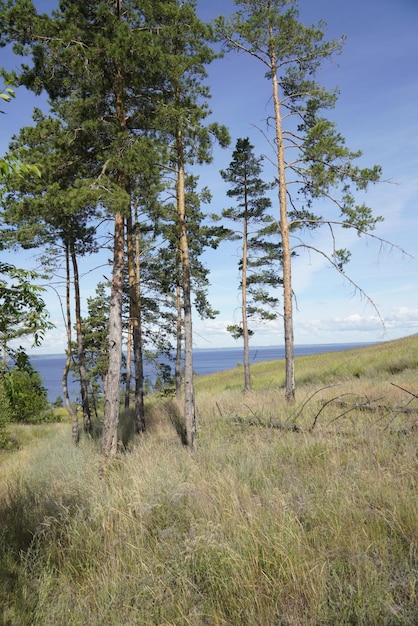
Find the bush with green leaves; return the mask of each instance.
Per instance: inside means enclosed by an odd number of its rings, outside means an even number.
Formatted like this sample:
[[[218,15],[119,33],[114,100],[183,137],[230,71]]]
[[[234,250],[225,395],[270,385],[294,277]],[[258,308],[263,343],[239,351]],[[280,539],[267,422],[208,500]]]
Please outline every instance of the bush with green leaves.
[[[10,417],[11,421],[19,422],[36,423],[44,421],[45,413],[48,408],[47,393],[45,388],[43,387],[40,375],[37,371],[30,372],[16,368],[12,368],[4,377],[4,382],[10,405]]]
[[[43,385],[40,374],[35,370],[30,362],[29,358],[23,350],[19,349],[14,354],[13,366],[3,371],[2,376],[2,382],[8,403],[9,420],[14,422],[37,423],[50,420],[48,409],[47,391]]]

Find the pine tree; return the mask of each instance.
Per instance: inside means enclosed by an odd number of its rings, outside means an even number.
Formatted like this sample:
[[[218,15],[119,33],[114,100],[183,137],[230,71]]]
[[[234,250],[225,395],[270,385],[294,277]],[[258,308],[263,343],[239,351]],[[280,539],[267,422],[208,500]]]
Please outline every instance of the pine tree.
[[[16,0],[3,15],[3,42],[13,42],[16,53],[31,54],[32,66],[23,66],[19,74],[19,82],[38,93],[44,90],[48,93],[53,108],[73,131],[74,149],[83,156],[85,165],[96,182],[95,188],[101,193],[101,204],[113,217],[113,257],[109,325],[109,369],[106,384],[104,413],[103,453],[107,456],[116,454],[122,355],[122,300],[125,266],[125,226],[130,207],[131,195],[138,173],[138,163],[147,159],[149,143],[145,136],[150,128],[151,114],[155,114],[155,96],[159,97],[164,73],[159,42],[160,23],[154,17],[163,1],[150,3],[137,0],[116,0],[113,4],[103,0],[72,0],[60,4],[59,9],[50,16],[37,14],[32,2]]]
[[[78,363],[84,431],[89,433],[91,426],[90,408],[88,401],[87,384],[81,323],[81,297],[79,281],[79,259],[96,251],[94,222],[101,215],[96,206],[100,195],[92,187],[93,182],[83,166],[83,158],[73,146],[73,132],[57,117],[47,117],[37,110],[34,114],[34,126],[23,128],[11,144],[12,151],[26,150],[28,160],[39,165],[41,172],[39,177],[24,178],[17,174],[10,177],[8,199],[3,212],[3,221],[5,225],[5,237],[9,245],[36,248],[43,252],[41,260],[46,271],[57,273],[65,258],[66,270],[66,280],[74,286],[77,363]],[[75,416],[68,397],[66,380],[71,360],[71,335],[68,339],[68,361],[63,379],[67,407],[74,422]],[[66,298],[70,298],[70,284],[66,285]],[[66,310],[69,314],[70,301],[66,303]]]
[[[88,372],[89,395],[91,399],[92,406],[97,418],[97,409],[98,397],[104,394],[106,378],[108,370],[108,346],[109,324],[109,310],[110,298],[108,285],[100,281],[96,288],[96,295],[87,299],[87,316],[82,318],[82,322],[86,365]]]
[[[205,188],[198,192],[198,180],[197,176],[187,175],[185,182],[185,203],[187,207],[187,223],[190,254],[190,265],[191,297],[194,308],[201,319],[212,319],[219,313],[213,310],[208,300],[207,291],[209,282],[208,271],[201,262],[200,258],[205,248],[209,247],[216,249],[225,233],[223,228],[204,223],[207,216],[202,210],[202,204],[210,201],[211,197],[209,190]],[[163,271],[161,290],[170,296],[165,301],[164,307],[168,311],[175,310],[175,330],[173,334],[175,342],[175,362],[174,373],[176,396],[180,402],[182,395],[182,357],[183,335],[182,274],[180,247],[180,232],[177,224],[173,224],[172,217],[176,210],[174,204],[168,203],[161,214],[159,224],[160,231],[165,243],[159,250],[158,254]]]
[[[348,149],[335,124],[324,117],[323,112],[335,106],[338,92],[328,90],[317,83],[316,76],[323,63],[341,50],[341,42],[324,40],[323,24],[307,27],[300,23],[296,0],[236,0],[237,12],[227,21],[221,16],[216,21],[217,32],[227,49],[246,53],[259,61],[271,86],[275,135],[274,139],[279,207],[279,220],[282,251],[281,263],[283,276],[283,311],[286,369],[286,398],[290,403],[295,399],[293,294],[291,270],[292,253],[302,242],[291,248],[292,233],[305,228],[312,229],[326,223],[333,230],[337,222],[343,227],[356,229],[359,234],[372,230],[381,218],[373,216],[371,209],[363,204],[357,205],[355,199],[356,192],[364,190],[370,182],[378,181],[381,167],[361,168],[352,163],[362,154]],[[313,206],[318,198],[325,198],[338,215],[324,216],[313,213]],[[349,251],[335,248],[330,260],[339,272],[349,257]]]
[[[271,201],[265,194],[272,187],[261,179],[262,168],[261,163],[254,153],[254,147],[246,137],[237,141],[231,163],[226,170],[221,171],[222,178],[231,185],[226,194],[237,201],[237,206],[222,211],[222,217],[233,221],[236,226],[230,230],[227,238],[242,241],[242,252],[239,263],[241,275],[240,289],[241,293],[241,324],[227,327],[234,337],[243,339],[244,351],[244,389],[247,393],[251,388],[251,381],[249,355],[249,339],[253,332],[248,325],[249,319],[273,319],[278,315],[273,311],[279,301],[270,291],[282,283],[277,272],[276,261],[280,254],[280,245],[270,238],[272,234],[278,236],[277,224],[268,212],[271,207]]]
[[[106,456],[116,454],[122,355],[122,314],[125,265],[125,229],[141,171],[149,159],[149,146],[158,133],[160,144],[165,144],[167,155],[166,164],[175,172],[176,182],[177,213],[182,269],[181,283],[185,346],[185,411],[189,434],[189,446],[193,447],[195,425],[192,360],[191,288],[190,257],[185,199],[186,170],[190,165],[209,161],[212,138],[216,137],[225,144],[228,134],[216,124],[204,126],[203,121],[209,113],[206,103],[208,89],[200,83],[205,76],[204,65],[216,57],[209,46],[213,32],[197,19],[194,2],[127,0],[106,1],[72,0],[61,4],[52,15],[38,15],[32,2],[25,0],[11,0],[5,7],[2,17],[1,43],[13,43],[16,53],[30,55],[32,64],[21,67],[17,81],[37,93],[48,92],[53,113],[63,121],[73,138],[74,152],[82,165],[82,175],[92,179],[92,186],[99,194],[99,202],[104,212],[114,217],[113,256],[109,325],[109,370],[106,380],[103,452]]]
[[[175,2],[167,2],[162,6],[161,21],[164,26],[161,30],[162,45],[165,53],[164,58],[165,73],[164,98],[158,110],[159,120],[162,132],[169,136],[172,143],[170,166],[175,176],[177,223],[179,238],[179,251],[181,262],[181,283],[183,318],[184,348],[184,412],[187,442],[190,449],[194,448],[196,425],[193,370],[192,289],[190,244],[186,198],[186,186],[187,168],[193,164],[209,162],[211,158],[210,150],[213,139],[217,138],[221,144],[226,145],[229,139],[226,129],[216,124],[204,126],[204,121],[209,113],[206,101],[209,95],[208,89],[202,82],[206,76],[205,66],[216,57],[209,44],[213,39],[212,31],[196,17],[195,2],[189,0],[179,4]]]

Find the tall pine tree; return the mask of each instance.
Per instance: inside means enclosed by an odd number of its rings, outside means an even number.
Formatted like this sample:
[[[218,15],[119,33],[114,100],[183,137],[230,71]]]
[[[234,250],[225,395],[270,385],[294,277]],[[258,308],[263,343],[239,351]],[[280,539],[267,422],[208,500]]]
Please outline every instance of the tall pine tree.
[[[208,44],[214,39],[211,29],[200,21],[196,14],[196,6],[193,0],[182,2],[166,2],[161,8],[161,21],[164,26],[161,31],[165,70],[164,97],[158,110],[159,120],[162,132],[169,138],[172,146],[170,162],[170,166],[175,176],[175,184],[177,219],[179,238],[179,252],[181,263],[181,286],[183,317],[184,347],[184,412],[187,442],[190,449],[194,448],[196,425],[193,373],[192,286],[192,279],[186,190],[187,168],[193,165],[211,162],[211,143],[216,138],[223,146],[228,143],[229,137],[225,128],[215,124],[205,125],[204,121],[209,113],[207,102],[209,91],[202,81],[206,78],[206,67],[216,56]]]
[[[297,0],[234,0],[238,10],[227,20],[221,16],[216,21],[217,32],[227,49],[246,53],[261,63],[263,72],[270,82],[273,108],[275,160],[279,207],[278,211],[282,249],[281,263],[283,275],[283,308],[286,374],[286,399],[292,403],[295,398],[293,294],[292,283],[292,233],[303,228],[311,229],[327,223],[332,230],[338,220],[340,226],[356,229],[359,234],[372,230],[380,218],[374,217],[370,208],[362,204],[356,204],[355,194],[380,178],[380,167],[362,168],[353,163],[362,153],[349,150],[333,122],[324,117],[323,112],[335,106],[338,92],[328,90],[317,83],[317,75],[324,62],[341,50],[341,42],[324,40],[323,24],[316,26],[304,26],[299,19]],[[313,212],[313,206],[318,198],[326,199],[330,208],[337,211],[337,215],[320,215]],[[330,260],[339,271],[349,257],[349,251],[334,248]]]
[[[7,201],[3,213],[3,220],[7,227],[6,237],[9,245],[36,248],[43,252],[41,259],[45,269],[56,274],[65,261],[67,313],[70,320],[70,284],[74,289],[76,338],[77,342],[77,355],[84,431],[90,432],[91,420],[87,389],[87,376],[84,360],[83,338],[81,328],[81,297],[79,275],[79,259],[98,250],[95,240],[95,223],[100,213],[97,208],[98,192],[92,186],[93,181],[84,167],[82,156],[74,147],[72,130],[65,126],[59,118],[46,116],[36,109],[34,116],[34,127],[23,127],[11,145],[13,150],[26,150],[30,162],[39,164],[42,174],[38,177],[23,178],[17,174],[12,177]],[[75,417],[67,392],[66,375],[63,376],[67,408],[75,421]],[[66,320],[69,328],[67,374],[71,360],[71,327]]]
[[[243,339],[244,353],[244,389],[247,393],[251,388],[251,382],[249,352],[249,339],[253,332],[248,326],[249,319],[270,320],[278,316],[274,310],[279,300],[271,293],[281,282],[277,268],[277,260],[281,252],[278,240],[277,222],[270,216],[271,200],[265,194],[272,187],[261,179],[262,169],[260,160],[254,154],[254,147],[246,137],[237,141],[231,163],[226,170],[221,171],[222,178],[231,185],[226,194],[237,201],[236,206],[223,210],[222,216],[234,222],[234,226],[229,232],[227,238],[242,241],[242,252],[239,262],[241,277],[240,287],[241,295],[241,323],[227,328],[234,337]]]
[[[39,94],[44,89],[48,94],[54,111],[59,113],[73,133],[74,147],[83,147],[83,157],[100,193],[102,206],[113,214],[113,263],[109,323],[109,371],[106,380],[103,441],[103,452],[106,456],[115,454],[117,449],[117,433],[122,355],[122,299],[125,265],[125,225],[140,161],[147,158],[148,146],[146,135],[150,131],[151,115],[155,113],[155,96],[160,96],[164,73],[159,37],[160,24],[153,18],[158,6],[168,4],[157,0],[151,4],[138,0],[117,0],[112,3],[102,0],[71,0],[62,3],[52,15],[38,15],[32,2],[17,0],[8,4],[3,16],[4,29],[2,42],[14,42],[15,53],[31,54],[32,66],[22,66],[18,81]]]

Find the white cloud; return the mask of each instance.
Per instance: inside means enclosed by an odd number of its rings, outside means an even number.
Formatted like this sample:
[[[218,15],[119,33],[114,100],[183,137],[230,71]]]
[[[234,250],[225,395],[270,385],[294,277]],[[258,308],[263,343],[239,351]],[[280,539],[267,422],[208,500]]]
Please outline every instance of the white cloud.
[[[384,327],[378,316],[374,314],[351,313],[344,316],[332,316],[320,319],[300,319],[295,326],[295,335],[301,343],[308,342],[314,343],[320,341],[328,342],[377,341],[401,337],[418,332],[418,308],[398,307],[386,311],[383,316]]]

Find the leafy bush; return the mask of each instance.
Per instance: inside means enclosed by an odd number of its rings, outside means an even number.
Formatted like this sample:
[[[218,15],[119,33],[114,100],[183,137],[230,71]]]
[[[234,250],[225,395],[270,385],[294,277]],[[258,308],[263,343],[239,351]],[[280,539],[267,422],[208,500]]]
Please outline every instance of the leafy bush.
[[[10,417],[11,421],[34,423],[38,423],[44,420],[44,415],[48,408],[47,393],[46,389],[43,387],[41,378],[38,372],[34,371],[31,372],[14,368],[5,374],[4,382],[10,405]]]
[[[30,362],[29,358],[22,348],[12,353],[14,366],[10,367],[2,372],[2,380],[8,401],[8,411],[10,421],[30,423],[39,423],[43,421],[50,421],[51,416],[47,413],[49,407],[47,397],[47,391],[43,385],[40,374],[35,370]]]

